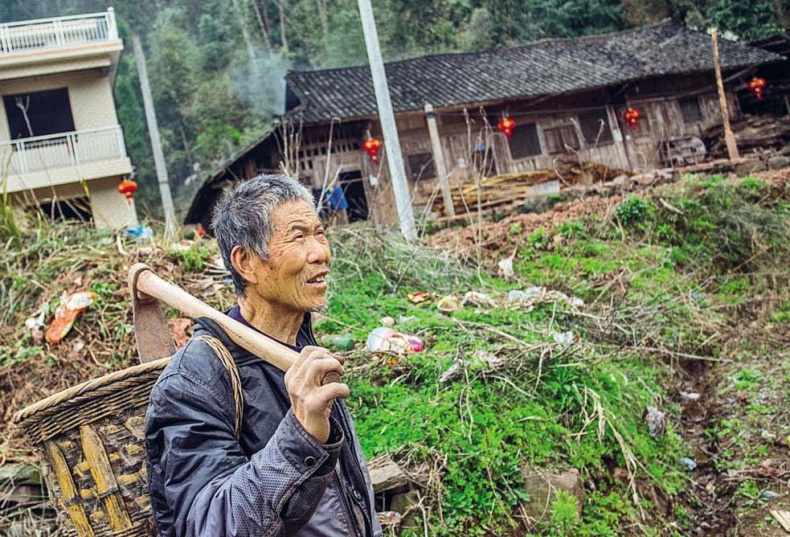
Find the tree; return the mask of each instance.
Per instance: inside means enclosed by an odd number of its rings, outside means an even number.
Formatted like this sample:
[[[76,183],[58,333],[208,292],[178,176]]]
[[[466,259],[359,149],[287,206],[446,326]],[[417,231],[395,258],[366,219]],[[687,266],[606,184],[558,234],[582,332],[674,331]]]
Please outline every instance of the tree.
[[[747,41],[775,33],[780,32],[781,28],[776,24],[772,6],[770,2],[746,2],[734,0],[716,0],[708,11],[709,24],[722,30],[726,30],[737,36],[739,40]]]

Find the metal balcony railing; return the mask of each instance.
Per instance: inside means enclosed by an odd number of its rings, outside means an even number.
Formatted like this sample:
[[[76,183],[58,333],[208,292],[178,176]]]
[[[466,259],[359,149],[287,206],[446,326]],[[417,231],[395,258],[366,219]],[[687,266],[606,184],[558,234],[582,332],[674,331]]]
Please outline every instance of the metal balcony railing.
[[[120,125],[98,128],[16,140],[9,142],[0,142],[0,167],[8,169],[11,174],[21,175],[32,172],[68,167],[75,167],[102,161],[121,159],[127,157],[122,130]]]
[[[106,13],[102,13],[0,24],[0,56],[29,51],[62,48],[117,40],[119,38],[113,9],[109,8]]]

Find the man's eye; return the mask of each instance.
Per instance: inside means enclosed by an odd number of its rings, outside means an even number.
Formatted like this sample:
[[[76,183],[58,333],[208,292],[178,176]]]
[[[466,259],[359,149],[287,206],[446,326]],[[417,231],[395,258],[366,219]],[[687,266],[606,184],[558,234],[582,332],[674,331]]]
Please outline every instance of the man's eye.
[[[322,228],[320,228],[316,230],[315,234],[318,236],[324,236],[325,234],[325,230]]]
[[[295,240],[300,240],[304,238],[304,234],[300,233],[299,233],[292,236],[292,240],[297,241]]]

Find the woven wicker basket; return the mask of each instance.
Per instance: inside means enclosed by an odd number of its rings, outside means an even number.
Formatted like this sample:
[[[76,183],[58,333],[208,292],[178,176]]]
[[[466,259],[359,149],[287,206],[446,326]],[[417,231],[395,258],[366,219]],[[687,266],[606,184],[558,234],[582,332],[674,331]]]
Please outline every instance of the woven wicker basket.
[[[56,505],[62,532],[68,536],[90,537],[97,536],[147,537],[155,535],[147,484],[144,445],[144,417],[151,389],[170,359],[166,358],[139,365],[92,380],[56,394],[19,412],[14,419],[25,431],[39,456],[50,496]]]

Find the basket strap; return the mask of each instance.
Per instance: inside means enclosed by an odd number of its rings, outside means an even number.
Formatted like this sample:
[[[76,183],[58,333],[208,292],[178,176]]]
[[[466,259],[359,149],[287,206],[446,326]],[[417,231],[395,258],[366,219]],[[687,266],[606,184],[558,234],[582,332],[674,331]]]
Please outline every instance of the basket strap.
[[[228,350],[218,338],[204,335],[196,338],[198,340],[204,342],[210,346],[222,363],[228,373],[232,389],[235,406],[235,436],[237,441],[240,439],[244,401],[241,379],[235,361]]]

